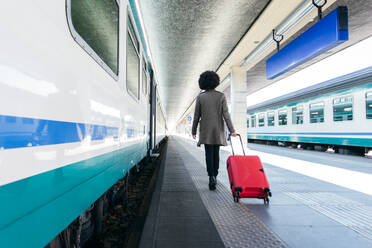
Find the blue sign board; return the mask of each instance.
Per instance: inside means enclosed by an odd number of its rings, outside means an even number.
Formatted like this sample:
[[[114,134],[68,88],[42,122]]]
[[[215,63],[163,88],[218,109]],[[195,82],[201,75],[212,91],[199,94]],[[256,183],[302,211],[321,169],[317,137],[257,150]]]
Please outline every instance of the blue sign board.
[[[272,79],[296,67],[338,45],[348,40],[349,35],[348,32],[348,20],[347,7],[342,7],[337,8],[310,28],[305,32],[267,60],[266,63],[266,73],[267,79]]]

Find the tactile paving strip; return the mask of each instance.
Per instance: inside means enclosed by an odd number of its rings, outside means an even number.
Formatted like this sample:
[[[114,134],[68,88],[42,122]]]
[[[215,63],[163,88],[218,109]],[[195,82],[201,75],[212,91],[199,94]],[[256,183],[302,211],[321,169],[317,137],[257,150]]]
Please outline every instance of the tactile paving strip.
[[[257,248],[286,247],[282,241],[272,232],[268,229],[262,221],[247,208],[243,205],[234,202],[228,184],[226,186],[227,174],[224,170],[220,170],[220,180],[216,191],[210,191],[208,188],[208,177],[206,176],[205,169],[198,160],[189,153],[183,153],[175,147],[183,146],[187,151],[187,146],[184,146],[179,142],[173,138],[169,144],[168,149],[176,153],[178,152],[184,163],[212,219],[226,247],[232,248],[237,247],[252,247]],[[196,155],[204,158],[203,153]],[[189,151],[192,153],[196,151]]]
[[[357,232],[368,239],[372,240],[372,207],[364,205],[364,204],[345,198],[332,193],[324,192],[287,192],[286,194],[312,208],[317,211],[338,222],[344,225]]]

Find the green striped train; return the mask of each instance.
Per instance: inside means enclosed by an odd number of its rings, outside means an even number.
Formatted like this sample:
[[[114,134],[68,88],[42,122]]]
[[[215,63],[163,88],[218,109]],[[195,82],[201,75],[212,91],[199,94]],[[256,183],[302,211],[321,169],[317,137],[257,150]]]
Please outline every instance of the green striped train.
[[[372,147],[372,66],[365,69],[327,81],[265,102],[252,106],[247,109],[247,114],[248,142],[266,144],[272,144],[289,145],[295,147],[300,146],[307,149],[326,150],[329,148],[333,148],[335,152],[348,154],[352,153],[363,154],[369,151]]]
[[[1,2],[0,27],[2,31],[0,53],[0,247],[54,247],[82,247],[92,235],[98,232],[105,206],[113,207],[118,185],[125,185],[129,172],[137,171],[138,164],[147,158],[166,138],[167,131],[166,120],[157,89],[156,73],[133,0],[73,0],[51,1],[36,0],[19,2],[13,1]],[[125,197],[125,186],[120,191]]]

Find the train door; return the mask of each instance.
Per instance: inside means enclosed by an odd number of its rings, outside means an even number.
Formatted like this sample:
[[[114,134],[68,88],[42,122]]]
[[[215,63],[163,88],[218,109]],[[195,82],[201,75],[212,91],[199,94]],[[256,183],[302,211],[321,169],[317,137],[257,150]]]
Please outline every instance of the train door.
[[[156,83],[154,77],[153,72],[151,69],[150,76],[150,95],[149,99],[150,103],[150,150],[152,150],[155,148],[156,140]]]

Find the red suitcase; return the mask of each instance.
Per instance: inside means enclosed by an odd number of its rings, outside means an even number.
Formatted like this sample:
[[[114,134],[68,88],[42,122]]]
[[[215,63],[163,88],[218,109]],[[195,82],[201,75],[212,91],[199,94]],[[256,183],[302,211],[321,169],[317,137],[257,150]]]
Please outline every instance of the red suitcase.
[[[246,156],[244,150],[243,144],[240,135],[238,134],[243,150],[244,155],[234,155],[233,145],[232,144],[231,137],[229,137],[231,144],[233,155],[229,156],[227,162],[227,167],[229,178],[231,188],[233,196],[235,202],[239,202],[239,198],[258,198],[263,199],[265,204],[269,204],[269,196],[271,197],[271,193],[267,179],[263,168],[260,160],[258,156]]]

